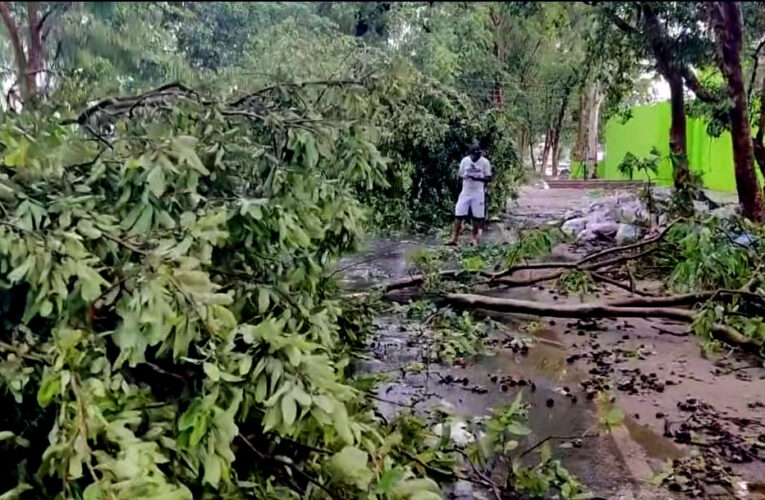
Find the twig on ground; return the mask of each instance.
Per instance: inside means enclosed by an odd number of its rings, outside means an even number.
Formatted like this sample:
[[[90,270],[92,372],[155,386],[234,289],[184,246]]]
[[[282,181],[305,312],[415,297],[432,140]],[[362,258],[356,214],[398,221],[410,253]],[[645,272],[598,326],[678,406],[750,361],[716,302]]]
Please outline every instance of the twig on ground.
[[[541,446],[548,441],[553,440],[568,440],[598,437],[598,434],[586,434],[578,436],[558,436],[552,435],[546,437],[527,449],[518,456],[519,459],[522,458]]]

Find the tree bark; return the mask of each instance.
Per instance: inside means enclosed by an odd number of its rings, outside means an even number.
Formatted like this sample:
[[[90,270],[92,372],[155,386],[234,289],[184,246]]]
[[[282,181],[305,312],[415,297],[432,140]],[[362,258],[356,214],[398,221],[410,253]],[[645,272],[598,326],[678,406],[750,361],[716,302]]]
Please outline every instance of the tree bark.
[[[672,117],[671,122],[669,143],[675,188],[685,192],[690,185],[690,175],[687,157],[686,118],[684,104],[684,93],[683,73],[678,66],[674,49],[670,44],[669,39],[656,14],[650,5],[641,3],[641,11],[645,35],[649,38],[651,48],[655,58],[658,71],[668,83],[670,88],[671,110]]]
[[[39,13],[39,2],[27,2],[28,32],[28,45],[27,70],[26,74],[27,88],[31,90],[28,95],[28,101],[33,101],[37,98],[39,91],[39,87],[38,82],[42,75],[44,58],[41,34],[42,26]]]
[[[545,134],[545,139],[542,153],[541,158],[540,172],[544,178],[546,172],[546,166],[550,151],[552,142],[552,131],[548,128]]]
[[[758,122],[758,129],[753,141],[753,152],[761,173],[765,176],[765,95],[765,76],[761,79],[759,95],[760,101],[760,106]]]
[[[552,177],[558,177],[558,167],[560,156],[560,137],[563,124],[568,105],[569,97],[572,86],[567,86],[564,91],[563,95],[553,128],[552,141]]]
[[[580,90],[577,130],[577,136],[572,153],[572,162],[579,163],[584,170],[584,178],[587,179],[587,173],[586,148],[588,133],[588,126],[590,114],[589,105],[589,87],[586,83]]]
[[[602,94],[600,90],[600,82],[596,81],[592,86],[590,98],[588,123],[587,130],[587,153],[588,169],[593,180],[597,177],[597,160],[598,142],[599,120],[599,112],[602,101]]]
[[[534,135],[529,132],[529,150],[531,162],[532,170],[536,172],[536,162],[534,156],[534,152],[533,147],[534,145],[533,140],[533,136]]]
[[[734,2],[716,2],[712,7],[713,26],[716,34],[719,64],[727,83],[727,89],[731,102],[730,115],[734,168],[738,195],[743,215],[753,221],[763,221],[764,216],[762,194],[753,164],[754,152],[748,116],[748,111],[741,59],[741,53],[743,45],[743,22],[740,6]]]
[[[673,166],[673,176],[675,188],[683,190],[687,188],[690,184],[690,174],[687,157],[686,115],[684,105],[684,92],[683,81],[681,77],[670,73],[669,75],[665,75],[665,79],[668,81],[670,89],[671,111],[670,142],[669,142],[672,166]]]

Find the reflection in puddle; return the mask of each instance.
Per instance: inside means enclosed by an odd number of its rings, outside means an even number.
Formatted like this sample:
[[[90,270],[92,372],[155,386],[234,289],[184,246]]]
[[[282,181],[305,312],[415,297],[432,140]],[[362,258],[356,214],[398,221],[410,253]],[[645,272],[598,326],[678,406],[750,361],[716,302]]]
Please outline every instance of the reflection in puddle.
[[[657,459],[662,461],[680,459],[686,455],[677,447],[673,441],[655,432],[646,426],[639,423],[631,416],[625,416],[623,422],[629,433],[632,440],[639,444],[650,458]]]

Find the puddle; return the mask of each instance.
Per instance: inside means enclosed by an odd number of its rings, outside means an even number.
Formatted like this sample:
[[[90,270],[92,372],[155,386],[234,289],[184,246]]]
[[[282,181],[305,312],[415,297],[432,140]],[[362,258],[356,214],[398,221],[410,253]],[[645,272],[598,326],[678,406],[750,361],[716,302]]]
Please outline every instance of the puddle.
[[[685,456],[685,453],[677,447],[673,441],[653,431],[647,426],[641,424],[630,415],[624,417],[623,423],[627,430],[631,439],[642,447],[647,456],[651,458],[663,461],[679,459]]]
[[[395,317],[378,318],[378,335],[373,344],[371,353],[373,358],[360,364],[358,369],[365,371],[394,373],[396,379],[378,385],[377,393],[381,399],[377,408],[387,419],[401,410],[401,406],[413,404],[415,411],[422,411],[430,405],[447,403],[454,415],[462,419],[489,414],[490,409],[510,404],[521,389],[524,401],[531,404],[528,414],[528,424],[533,433],[520,442],[519,450],[527,449],[548,436],[569,437],[550,441],[556,457],[594,493],[604,498],[628,498],[641,488],[633,479],[612,436],[607,434],[582,439],[580,448],[571,447],[570,442],[581,436],[596,433],[599,423],[599,415],[594,403],[581,394],[578,385],[587,376],[566,362],[566,351],[556,345],[539,342],[534,344],[525,356],[508,349],[498,349],[466,359],[465,367],[430,364],[428,373],[403,373],[400,369],[412,363],[422,362],[425,346],[418,332],[402,331]],[[491,381],[492,374],[533,381],[535,387],[508,387],[503,391],[500,384]],[[466,385],[440,383],[441,378],[449,375],[457,379],[468,378]],[[541,330],[540,339],[556,342],[554,333]],[[564,394],[564,387],[579,396],[576,402]],[[538,458],[535,451],[524,459],[531,465]],[[475,386],[486,388],[484,393],[470,391]],[[569,447],[559,446],[567,441]]]

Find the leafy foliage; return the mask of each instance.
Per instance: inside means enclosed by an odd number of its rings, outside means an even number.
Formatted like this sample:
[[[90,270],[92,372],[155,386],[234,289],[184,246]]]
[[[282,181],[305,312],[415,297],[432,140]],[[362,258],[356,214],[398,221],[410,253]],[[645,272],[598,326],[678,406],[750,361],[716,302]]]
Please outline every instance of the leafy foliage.
[[[387,167],[362,125],[322,117],[309,109],[298,115],[294,100],[307,102],[321,90],[286,87],[273,94],[263,93],[247,108],[181,93],[168,102],[144,96],[131,105],[81,117],[89,136],[49,118],[32,115],[7,117],[0,127],[4,161],[1,183],[0,262],[3,283],[4,331],[2,383],[8,404],[21,410],[3,418],[4,429],[30,444],[14,457],[23,466],[6,477],[3,487],[30,484],[40,496],[107,498],[221,496],[278,496],[284,489],[283,462],[270,458],[286,452],[290,440],[320,445],[339,454],[333,462],[306,458],[302,488],[312,488],[351,459],[376,452],[384,441],[371,414],[356,413],[358,393],[346,382],[346,331],[341,329],[343,309],[324,284],[325,267],[356,244],[363,213],[353,191],[380,185]],[[363,490],[380,479],[379,460],[369,470],[348,470],[344,488]],[[341,87],[323,92],[323,108],[330,114],[346,95]],[[106,138],[96,130],[112,130]]]
[[[668,284],[677,291],[701,290],[736,289],[741,287],[754,277],[761,263],[762,239],[758,228],[740,219],[720,219],[712,217],[701,223],[694,221],[678,224],[671,229],[667,239],[669,247],[662,255],[665,263],[672,269]]]

